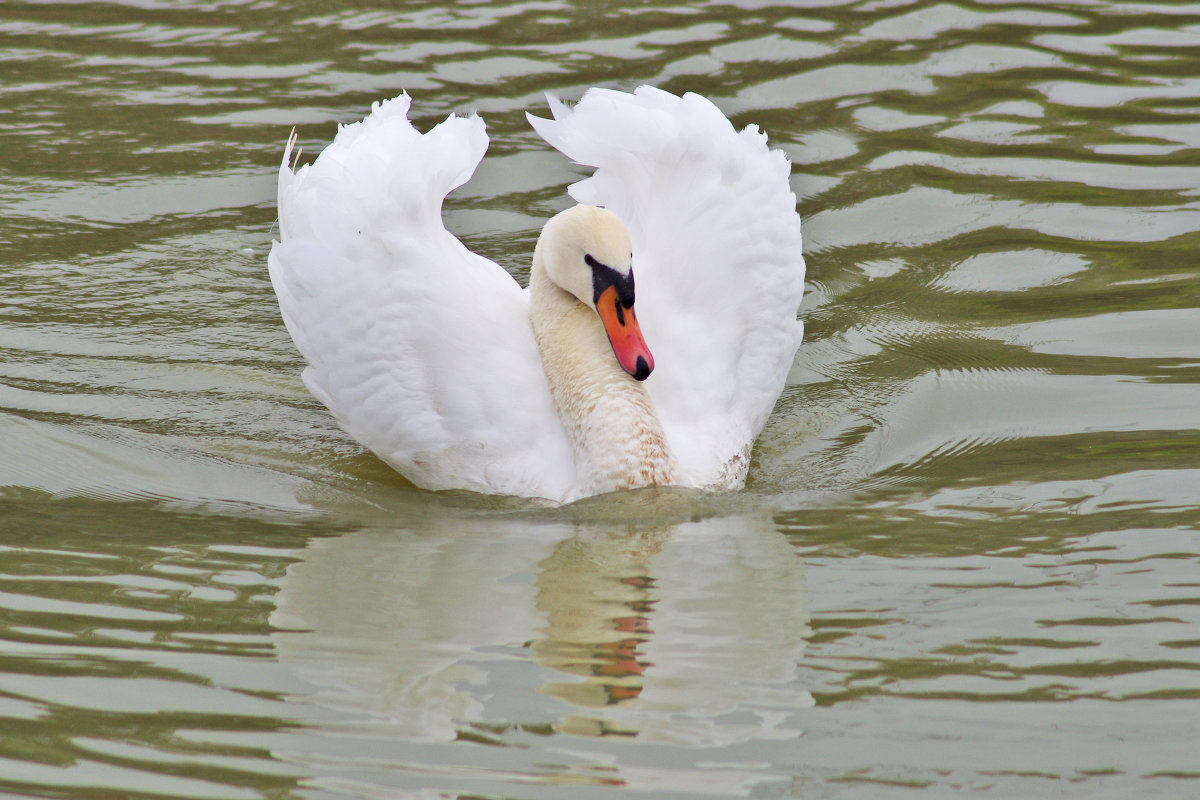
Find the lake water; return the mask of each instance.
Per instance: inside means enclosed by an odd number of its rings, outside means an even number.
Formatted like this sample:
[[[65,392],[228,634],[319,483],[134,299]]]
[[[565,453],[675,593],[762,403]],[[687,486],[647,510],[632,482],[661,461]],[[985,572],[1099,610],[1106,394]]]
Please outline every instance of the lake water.
[[[1200,784],[1200,3],[721,2],[659,5],[574,2],[432,3],[141,0],[49,3],[6,0],[0,11],[0,795],[63,798],[551,798],[1198,797]],[[746,491],[717,497],[670,491],[599,499],[556,510],[511,500],[418,491],[356,445],[306,392],[267,278],[276,168],[293,125],[309,158],[376,99],[410,90],[421,128],[454,111],[481,111],[493,143],[476,178],[446,205],[450,228],[522,277],[542,221],[567,203],[564,185],[586,174],[546,147],[523,120],[548,91],[573,100],[590,84],[629,89],[643,83],[709,95],[739,126],[757,122],[790,157],[807,243],[806,341],[755,455]]]

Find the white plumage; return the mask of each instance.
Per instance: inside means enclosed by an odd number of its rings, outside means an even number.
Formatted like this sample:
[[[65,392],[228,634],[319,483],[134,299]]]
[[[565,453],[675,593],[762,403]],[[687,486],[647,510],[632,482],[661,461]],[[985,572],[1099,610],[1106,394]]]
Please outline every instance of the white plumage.
[[[422,136],[408,122],[408,95],[375,104],[365,121],[345,126],[314,163],[292,172],[290,141],[279,176],[280,239],[269,254],[270,272],[286,326],[308,364],[303,381],[351,435],[419,486],[546,498],[561,503],[613,488],[577,470],[579,448],[601,443],[573,443],[560,419],[531,325],[529,292],[497,265],[467,250],[441,223],[441,203],[448,192],[468,180],[488,146],[481,118],[452,116]],[[643,385],[620,375],[649,397],[676,465],[671,483],[705,489],[737,489],[744,483],[750,450],[784,384],[803,330],[796,316],[803,288],[800,223],[788,182],[790,163],[752,126],[738,133],[714,105],[694,93],[680,97],[644,86],[632,94],[592,88],[572,110],[551,99],[554,120],[529,119],[539,134],[574,161],[597,168],[593,176],[570,187],[573,199],[613,211],[628,231],[636,289],[636,313],[656,367]]]

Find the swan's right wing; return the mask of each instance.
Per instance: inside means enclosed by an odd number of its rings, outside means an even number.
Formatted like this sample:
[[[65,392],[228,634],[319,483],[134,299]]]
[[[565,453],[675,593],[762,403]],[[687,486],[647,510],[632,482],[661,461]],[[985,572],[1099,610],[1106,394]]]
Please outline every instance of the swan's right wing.
[[[555,413],[528,318],[528,294],[500,266],[471,252],[441,224],[441,205],[446,193],[468,180],[488,146],[482,119],[453,116],[422,136],[407,119],[408,95],[375,106],[365,121],[342,127],[333,143],[312,164],[292,172],[290,142],[279,175],[280,235],[269,256],[269,269],[285,324],[307,363],[303,382],[352,436],[421,487],[564,499],[575,476],[567,437]]]

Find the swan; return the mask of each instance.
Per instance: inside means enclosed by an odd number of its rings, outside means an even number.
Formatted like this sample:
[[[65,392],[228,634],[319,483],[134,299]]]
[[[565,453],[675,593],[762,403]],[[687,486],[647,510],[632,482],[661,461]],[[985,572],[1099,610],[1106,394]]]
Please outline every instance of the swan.
[[[311,164],[294,169],[295,132],[286,145],[278,183],[279,238],[272,245],[267,264],[285,326],[306,362],[302,381],[347,432],[419,487],[541,498],[558,504],[616,490],[671,485],[718,491],[743,487],[754,443],[784,386],[804,330],[797,316],[804,280],[800,220],[789,184],[790,162],[753,124],[739,132],[707,98],[642,87],[631,93],[593,88],[572,108],[548,95],[552,119],[527,116],[536,133],[569,158],[596,171],[567,190],[576,203],[547,221],[535,246],[527,290],[497,264],[470,251],[442,225],[441,205],[448,192],[467,182],[488,148],[484,122],[477,114],[451,116],[422,135],[409,120],[409,94],[375,103],[365,120],[340,127],[334,140]]]

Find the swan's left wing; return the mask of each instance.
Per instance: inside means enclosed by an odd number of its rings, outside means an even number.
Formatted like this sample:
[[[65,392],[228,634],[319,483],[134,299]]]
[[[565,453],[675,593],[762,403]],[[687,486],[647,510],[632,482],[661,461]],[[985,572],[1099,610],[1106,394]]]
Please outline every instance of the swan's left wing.
[[[422,136],[407,119],[408,95],[375,106],[365,121],[342,127],[333,143],[311,164],[293,172],[289,165],[291,143],[279,175],[280,235],[269,256],[270,274],[288,330],[308,364],[303,382],[351,435],[421,487],[564,499],[575,476],[567,437],[555,413],[528,318],[528,295],[500,266],[471,252],[442,225],[441,206],[446,193],[468,180],[488,146],[481,118],[453,116]]]
[[[572,110],[549,97],[554,120],[529,119],[541,136],[577,163],[597,167],[593,176],[571,186],[570,193],[579,202],[607,207],[621,218],[631,233],[639,321],[657,367],[646,382],[687,485],[734,489],[744,482],[750,449],[781,392],[803,332],[797,313],[803,289],[804,267],[796,199],[789,186],[790,163],[781,151],[767,149],[766,138],[754,125],[738,132],[712,102],[692,93],[679,97],[647,86],[631,93],[592,88]]]

